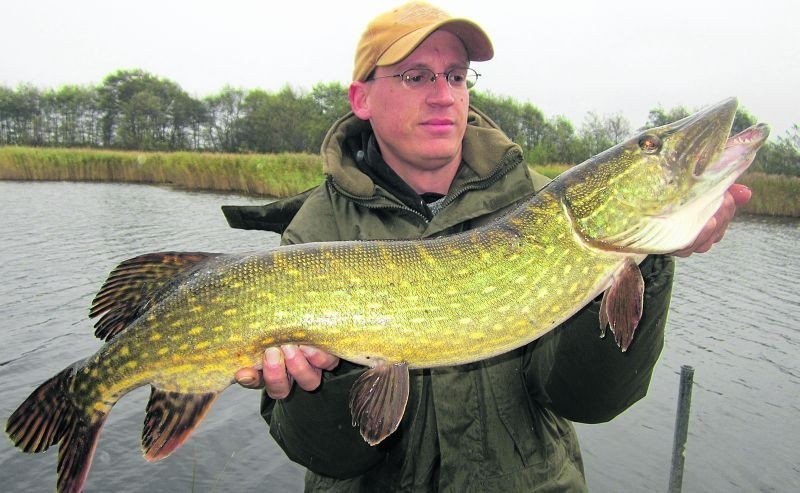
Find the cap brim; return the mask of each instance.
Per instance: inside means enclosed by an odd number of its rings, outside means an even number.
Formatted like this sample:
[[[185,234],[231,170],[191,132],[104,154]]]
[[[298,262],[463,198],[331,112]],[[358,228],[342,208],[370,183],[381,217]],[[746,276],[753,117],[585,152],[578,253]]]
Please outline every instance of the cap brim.
[[[465,46],[469,61],[483,61],[490,60],[493,56],[493,48],[489,37],[477,24],[465,19],[449,19],[414,31],[404,36],[391,45],[377,60],[376,66],[386,66],[395,64],[403,60],[425,40],[433,32],[440,29],[450,32],[458,37]]]

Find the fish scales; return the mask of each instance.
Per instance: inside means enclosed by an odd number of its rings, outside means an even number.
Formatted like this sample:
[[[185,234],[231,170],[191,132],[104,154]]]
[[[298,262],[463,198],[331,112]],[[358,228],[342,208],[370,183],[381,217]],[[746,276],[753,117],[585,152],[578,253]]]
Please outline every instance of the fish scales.
[[[540,335],[589,301],[585,293],[606,282],[623,256],[595,249],[582,242],[556,199],[546,192],[534,203],[486,231],[420,242],[406,241],[304,245],[264,254],[229,256],[197,272],[144,317],[112,341],[85,366],[80,375],[91,375],[93,368],[115,369],[103,372],[102,381],[108,395],[96,394],[96,400],[105,402],[147,383],[170,391],[193,392],[224,389],[237,369],[259,365],[264,346],[289,343],[311,344],[358,363],[369,364],[377,360],[408,363],[410,367],[430,367],[466,363],[509,350]]]

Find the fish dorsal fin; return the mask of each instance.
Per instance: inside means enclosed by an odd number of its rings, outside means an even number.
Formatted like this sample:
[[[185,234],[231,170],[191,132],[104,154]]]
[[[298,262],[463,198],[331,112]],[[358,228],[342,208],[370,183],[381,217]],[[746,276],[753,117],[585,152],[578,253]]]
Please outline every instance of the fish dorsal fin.
[[[215,253],[195,252],[163,252],[146,254],[123,261],[112,271],[93,301],[89,313],[89,318],[100,317],[95,324],[95,335],[104,340],[110,340],[125,329],[130,323],[143,313],[157,294],[170,285],[180,276],[208,259],[220,255]]]
[[[197,426],[201,422],[219,394],[217,392],[198,394],[191,394],[166,391],[153,387],[147,407],[142,437],[142,449],[146,460],[153,462],[165,458],[184,443]]]
[[[409,372],[407,363],[397,363],[393,364],[379,364],[375,367],[367,370],[359,377],[352,387],[350,397],[350,407],[353,420],[353,426],[359,426],[360,432],[365,441],[371,445],[376,445],[396,430],[403,416],[409,393]]]
[[[605,328],[609,326],[617,344],[623,352],[627,351],[633,339],[634,334],[642,315],[643,305],[644,282],[638,265],[629,258],[614,272],[612,284],[603,295],[600,308],[600,321],[601,337],[605,337]]]

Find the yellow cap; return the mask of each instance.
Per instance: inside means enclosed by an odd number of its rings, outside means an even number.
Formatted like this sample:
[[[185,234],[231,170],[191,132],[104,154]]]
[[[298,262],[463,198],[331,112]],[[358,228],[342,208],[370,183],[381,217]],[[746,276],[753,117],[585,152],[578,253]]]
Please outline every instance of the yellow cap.
[[[487,34],[475,23],[466,19],[454,18],[445,12],[429,4],[422,2],[410,2],[378,16],[368,25],[360,40],[356,50],[353,80],[364,81],[377,66],[386,66],[395,64],[406,58],[425,38],[438,29],[446,30],[460,38],[466,49],[470,61],[483,61],[491,59],[493,55],[493,47]]]

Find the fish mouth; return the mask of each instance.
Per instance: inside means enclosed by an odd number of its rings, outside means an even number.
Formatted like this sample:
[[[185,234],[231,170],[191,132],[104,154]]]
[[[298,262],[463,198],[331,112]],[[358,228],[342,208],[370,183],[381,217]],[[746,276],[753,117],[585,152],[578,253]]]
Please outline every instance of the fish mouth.
[[[742,131],[735,135],[728,138],[719,157],[707,166],[707,173],[717,175],[724,175],[732,173],[738,177],[748,168],[753,161],[757,151],[766,140],[769,135],[770,130],[768,124],[760,123]]]

